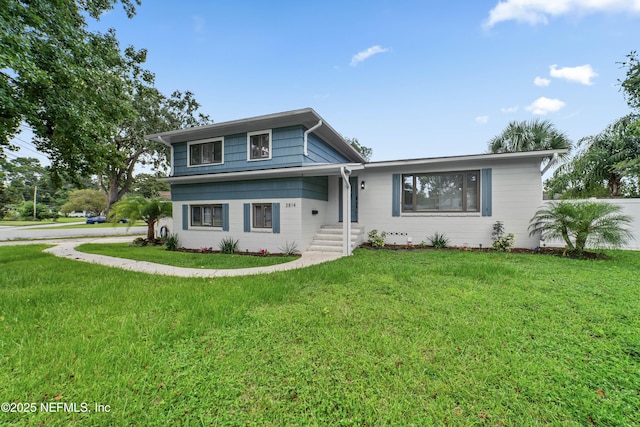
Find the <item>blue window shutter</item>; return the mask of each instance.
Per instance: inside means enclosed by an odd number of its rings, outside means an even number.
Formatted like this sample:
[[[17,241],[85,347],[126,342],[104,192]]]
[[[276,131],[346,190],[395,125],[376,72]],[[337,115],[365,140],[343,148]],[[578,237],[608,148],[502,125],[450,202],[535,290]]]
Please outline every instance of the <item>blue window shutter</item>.
[[[392,177],[392,217],[399,217],[400,215],[401,189],[402,184],[401,179],[401,174],[393,174]]]
[[[189,206],[185,204],[183,205],[182,206],[182,229],[184,230],[188,230],[189,222]]]
[[[251,230],[251,204],[249,203],[245,203],[244,206],[244,232],[250,232]]]
[[[275,233],[280,233],[280,203],[272,203],[272,232]]]
[[[492,216],[492,171],[491,167],[486,169],[482,169],[481,182],[481,208],[482,216]]]
[[[222,230],[225,231],[229,231],[229,204],[223,204],[222,207]]]

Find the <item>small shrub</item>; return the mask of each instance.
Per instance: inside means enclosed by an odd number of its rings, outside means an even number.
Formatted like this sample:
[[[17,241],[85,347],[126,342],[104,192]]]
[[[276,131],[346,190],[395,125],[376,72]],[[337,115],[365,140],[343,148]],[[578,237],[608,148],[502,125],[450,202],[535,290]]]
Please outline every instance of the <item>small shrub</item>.
[[[440,233],[436,232],[431,236],[427,238],[432,246],[437,249],[442,249],[448,247],[448,246],[450,242],[449,240],[444,233]]]
[[[373,247],[377,248],[381,248],[385,246],[385,239],[387,234],[384,230],[378,236],[378,230],[374,229],[368,233],[369,241]]]
[[[225,254],[232,254],[238,251],[238,247],[239,241],[234,239],[230,237],[221,240],[219,244],[220,251]]]
[[[492,236],[493,242],[491,248],[496,251],[503,252],[510,252],[514,244],[515,236],[512,232],[505,235],[505,231],[503,223],[501,221],[497,221],[493,226]]]
[[[147,246],[148,242],[146,239],[139,237],[137,238],[136,238],[132,241],[131,246],[141,247],[143,246]]]
[[[171,251],[175,251],[178,249],[179,245],[179,238],[177,233],[171,233],[173,234],[169,234],[166,238],[165,243],[166,250]]]
[[[54,214],[50,210],[46,205],[37,202],[36,207],[36,220],[41,220],[45,219],[52,218]],[[20,215],[23,220],[33,220],[34,218],[33,212],[34,206],[33,202],[25,202],[20,209]]]
[[[7,210],[2,218],[3,220],[12,221],[16,221],[20,219],[20,213],[16,210]]]
[[[279,248],[282,254],[286,256],[291,256],[299,254],[299,250],[298,250],[296,242],[289,243],[287,240],[283,246]]]
[[[260,255],[263,256],[269,256],[270,254],[270,252],[266,249],[260,249],[259,252]]]

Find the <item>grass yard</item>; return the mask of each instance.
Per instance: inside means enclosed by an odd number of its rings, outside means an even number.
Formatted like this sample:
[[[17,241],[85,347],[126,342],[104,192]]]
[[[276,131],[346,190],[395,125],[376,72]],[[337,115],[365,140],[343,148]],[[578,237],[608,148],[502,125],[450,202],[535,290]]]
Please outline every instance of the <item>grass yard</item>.
[[[62,259],[41,252],[45,245],[0,247],[0,402],[36,403],[36,413],[0,413],[0,425],[414,425],[486,425],[497,426],[550,425],[640,425],[640,252],[612,252],[608,261],[587,261],[535,255],[444,251],[406,252],[356,250],[354,256],[300,270],[260,276],[207,279],[186,279],[154,276]],[[109,405],[109,413],[42,412],[41,402],[86,403],[92,411],[96,404]]]
[[[51,219],[39,220],[35,221],[23,220],[17,220],[13,221],[7,220],[0,220],[0,227],[5,226],[27,226],[42,225],[60,223],[72,223],[83,222],[87,219],[83,218],[71,217],[58,217],[55,222]]]
[[[113,228],[115,227],[120,228],[124,228],[136,226],[147,226],[143,221],[138,221],[134,223],[105,223],[87,224],[84,222],[77,224],[72,224],[66,225],[59,227],[62,229],[91,228]]]
[[[164,246],[132,246],[128,243],[98,244],[89,243],[80,245],[76,249],[82,252],[123,258],[188,268],[229,269],[257,267],[273,265],[292,261],[298,258],[294,256],[271,257],[251,256],[235,254],[209,254],[169,251],[165,250]]]

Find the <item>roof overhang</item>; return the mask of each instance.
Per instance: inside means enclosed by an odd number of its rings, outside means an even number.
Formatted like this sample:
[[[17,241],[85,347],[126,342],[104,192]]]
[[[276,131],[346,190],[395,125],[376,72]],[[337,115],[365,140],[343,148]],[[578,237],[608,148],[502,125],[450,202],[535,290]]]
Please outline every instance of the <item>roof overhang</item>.
[[[541,161],[546,158],[552,158],[554,154],[563,155],[569,151],[565,149],[559,149],[557,150],[530,151],[503,153],[491,153],[468,155],[439,157],[384,161],[373,162],[365,164],[365,169],[372,169],[403,166],[417,166],[433,164],[460,163],[460,162],[477,161],[487,162],[494,161],[502,161],[522,159],[538,159]]]
[[[304,109],[296,110],[213,124],[147,135],[146,139],[170,145],[175,143],[205,139],[263,130],[293,126],[302,126],[306,129],[310,129],[322,120],[322,125],[312,132],[348,159],[355,162],[364,162],[362,156],[334,129],[311,108]]]
[[[248,171],[195,175],[177,176],[166,178],[167,181],[172,184],[186,184],[203,183],[227,181],[240,181],[281,178],[300,177],[304,177],[341,175],[342,168],[346,168],[351,171],[363,169],[363,165],[359,163],[344,163],[342,164],[328,164],[294,167]]]

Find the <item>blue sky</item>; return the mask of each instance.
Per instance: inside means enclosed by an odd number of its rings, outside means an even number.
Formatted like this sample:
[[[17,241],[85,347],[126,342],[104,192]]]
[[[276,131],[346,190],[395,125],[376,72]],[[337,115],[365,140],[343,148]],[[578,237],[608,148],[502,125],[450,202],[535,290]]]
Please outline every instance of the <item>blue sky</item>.
[[[218,122],[296,109],[312,107],[342,135],[356,138],[373,149],[373,160],[485,153],[488,139],[500,133],[511,120],[548,119],[573,140],[602,131],[607,125],[630,111],[617,83],[625,75],[620,63],[631,50],[640,50],[640,0],[559,0],[397,1],[379,0],[357,1],[236,1],[232,2],[144,0],[135,17],[130,21],[118,7],[90,25],[95,29],[115,28],[123,48],[129,45],[149,50],[146,67],[155,73],[157,87],[167,94],[176,89],[193,91],[204,112]]]

